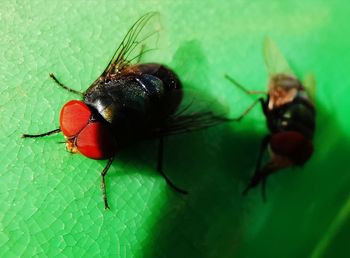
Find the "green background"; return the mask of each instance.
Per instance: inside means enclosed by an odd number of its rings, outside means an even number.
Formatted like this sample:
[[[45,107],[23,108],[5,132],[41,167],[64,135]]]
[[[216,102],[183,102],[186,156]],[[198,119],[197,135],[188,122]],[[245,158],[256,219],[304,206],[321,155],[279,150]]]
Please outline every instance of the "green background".
[[[349,166],[350,140],[349,97],[350,74],[350,34],[349,23],[350,7],[347,1],[248,1],[238,0],[174,1],[170,0],[148,1],[60,1],[28,0],[18,1],[2,0],[0,7],[0,149],[0,257],[57,257],[341,257],[349,257],[350,171]],[[317,81],[317,127],[314,156],[303,168],[287,169],[268,180],[268,201],[263,204],[259,189],[251,191],[245,199],[241,192],[253,171],[261,138],[267,131],[261,109],[257,108],[239,124],[227,124],[201,132],[172,137],[166,140],[164,169],[174,182],[190,191],[190,195],[183,197],[173,192],[156,172],[156,142],[147,142],[119,153],[107,177],[107,189],[111,208],[108,212],[103,209],[99,174],[106,162],[90,160],[80,155],[66,153],[61,135],[36,140],[19,138],[21,134],[43,132],[57,128],[60,107],[74,97],[56,86],[47,76],[52,71],[65,83],[78,90],[85,90],[104,68],[116,46],[136,19],[148,11],[160,11],[163,29],[160,34],[161,42],[159,49],[146,57],[144,61],[157,61],[171,66],[183,80],[186,87],[202,90],[228,108],[231,116],[237,116],[253,101],[223,78],[226,72],[251,89],[265,89],[267,78],[261,49],[264,37],[268,35],[275,40],[299,76],[311,70],[315,73]]]

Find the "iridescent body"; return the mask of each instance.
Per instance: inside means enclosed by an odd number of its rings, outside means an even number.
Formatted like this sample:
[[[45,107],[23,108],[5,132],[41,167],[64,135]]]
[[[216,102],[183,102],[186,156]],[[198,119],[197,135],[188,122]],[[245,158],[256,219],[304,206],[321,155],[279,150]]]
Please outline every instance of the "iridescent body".
[[[153,128],[162,124],[164,119],[175,112],[181,101],[181,84],[176,74],[163,65],[151,63],[153,64],[140,64],[128,67],[127,69],[123,70],[121,74],[115,78],[101,80],[97,85],[89,88],[84,95],[84,102],[88,105],[96,110],[111,126],[115,130],[124,134],[123,138],[128,134],[147,134],[149,128]]]
[[[74,153],[79,152],[89,158],[98,159],[107,159],[113,157],[119,149],[131,142],[152,137],[154,133],[152,130],[163,125],[165,119],[175,112],[181,101],[181,84],[176,74],[163,65],[151,63],[153,64],[140,64],[131,66],[111,78],[103,78],[85,92],[83,96],[83,102],[74,100],[67,103],[61,110],[60,123],[60,127],[66,139],[66,146],[69,151]]]
[[[36,138],[62,132],[66,140],[66,149],[73,153],[80,153],[89,158],[96,159],[108,159],[108,163],[101,173],[103,198],[106,210],[108,206],[105,184],[105,177],[117,152],[127,145],[137,141],[148,139],[159,139],[157,170],[174,190],[184,194],[188,192],[175,186],[162,170],[163,146],[163,138],[167,136],[205,128],[227,121],[225,117],[215,115],[212,111],[193,112],[189,114],[184,113],[185,109],[178,111],[183,96],[182,85],[176,74],[170,69],[163,65],[154,63],[137,64],[131,65],[132,60],[139,60],[145,52],[143,42],[157,33],[153,29],[150,33],[144,28],[158,13],[147,13],[134,23],[120,44],[107,66],[101,74],[89,87],[85,92],[81,93],[63,84],[51,73],[50,77],[62,88],[80,96],[82,100],[71,100],[63,106],[60,116],[60,128],[41,134],[23,134],[23,137]],[[139,46],[141,50],[135,57],[135,51]]]

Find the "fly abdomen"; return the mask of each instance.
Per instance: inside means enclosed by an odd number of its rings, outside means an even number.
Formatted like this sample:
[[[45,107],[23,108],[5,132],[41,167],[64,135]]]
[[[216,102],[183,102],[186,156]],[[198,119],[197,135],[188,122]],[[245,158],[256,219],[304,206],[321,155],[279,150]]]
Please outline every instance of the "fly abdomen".
[[[154,84],[154,77],[158,79],[162,82],[163,90],[160,101],[161,101],[158,112],[162,112],[161,116],[165,117],[175,112],[175,111],[180,104],[182,100],[183,95],[182,90],[182,85],[177,75],[170,69],[163,65],[155,63],[148,63],[144,64],[138,64],[127,68],[123,73],[134,74],[139,78],[141,83],[152,92],[152,89],[157,89],[158,85]]]
[[[180,80],[179,80],[177,75],[170,69],[163,65],[155,63],[147,63],[143,64],[138,64],[130,67],[126,69],[125,73],[129,73],[141,75],[141,74],[145,74],[152,75],[160,79],[163,83],[165,92],[168,92],[174,90],[178,90],[182,88],[182,86]]]
[[[164,94],[164,85],[162,81],[158,78],[155,76],[147,74],[141,74],[135,78],[136,81],[145,93],[145,97],[146,95],[150,100],[151,104],[155,105],[159,102],[160,102]]]

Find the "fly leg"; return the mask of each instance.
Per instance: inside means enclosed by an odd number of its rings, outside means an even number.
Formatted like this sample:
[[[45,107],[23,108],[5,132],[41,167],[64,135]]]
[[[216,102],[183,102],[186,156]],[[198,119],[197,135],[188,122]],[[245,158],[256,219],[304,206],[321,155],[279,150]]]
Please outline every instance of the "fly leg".
[[[264,91],[247,90],[244,86],[239,83],[234,79],[233,78],[226,74],[225,77],[228,80],[235,85],[240,89],[246,93],[246,94],[251,95],[257,95],[261,94],[265,95],[268,93]]]
[[[256,106],[256,104],[260,102],[264,110],[265,100],[263,98],[259,98],[253,102],[239,117],[232,119],[231,120],[239,122],[240,121]]]
[[[84,94],[71,88],[63,84],[55,77],[53,73],[50,73],[49,75],[59,86],[68,91],[72,93],[76,94],[80,96],[84,96],[82,95]]]
[[[22,138],[34,138],[43,137],[58,133],[61,131],[60,128],[44,133],[40,134],[33,134],[35,135],[29,134],[22,134]]]
[[[161,137],[159,142],[158,153],[157,171],[163,176],[166,181],[168,185],[176,191],[182,194],[188,194],[188,192],[187,191],[180,188],[175,185],[171,181],[165,174],[163,171],[162,167],[163,165],[163,147],[164,143],[163,141],[163,137]]]
[[[263,156],[264,153],[267,147],[270,140],[270,135],[268,135],[264,137],[261,143],[261,144],[255,170],[254,174],[251,178],[249,183],[243,192],[243,195],[246,195],[251,188],[253,188],[262,182],[263,195],[263,199],[267,198],[266,197],[264,193],[265,189],[266,179],[268,175],[266,172],[261,170],[261,163]]]
[[[102,185],[101,183],[102,191],[102,195],[104,203],[105,209],[109,209],[109,205],[108,204],[106,191],[105,182],[105,176],[107,173],[113,161],[114,157],[110,157],[112,158],[109,158],[108,162],[105,167],[101,173]]]
[[[256,105],[256,104],[260,102],[261,105],[264,113],[266,116],[266,108],[267,104],[266,99],[265,101],[263,97],[260,97],[254,101],[240,116],[234,119],[231,120],[240,122]],[[262,94],[267,95],[267,93],[263,91],[258,91],[248,90],[243,86],[231,77],[227,75],[225,75],[226,80],[227,79],[248,95],[258,95]]]

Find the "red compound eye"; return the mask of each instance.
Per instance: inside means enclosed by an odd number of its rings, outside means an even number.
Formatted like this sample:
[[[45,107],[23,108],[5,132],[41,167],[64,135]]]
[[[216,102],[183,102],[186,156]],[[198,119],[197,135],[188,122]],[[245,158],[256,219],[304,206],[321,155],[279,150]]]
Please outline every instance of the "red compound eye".
[[[277,154],[285,156],[289,158],[297,165],[301,165],[305,163],[311,156],[313,152],[313,146],[311,140],[306,138],[301,134],[297,132],[293,131],[288,131],[284,132],[278,133],[272,135],[270,142],[270,146],[273,152]]]
[[[108,127],[99,122],[95,122],[87,125],[79,134],[77,138],[76,144],[80,153],[89,158],[94,159],[106,159],[112,157],[114,154],[115,148],[115,144],[114,139]]]
[[[91,112],[89,108],[84,102],[76,100],[73,100],[66,103],[61,110],[60,117],[60,127],[64,135],[68,137],[74,136],[78,134],[88,123],[91,115]]]

